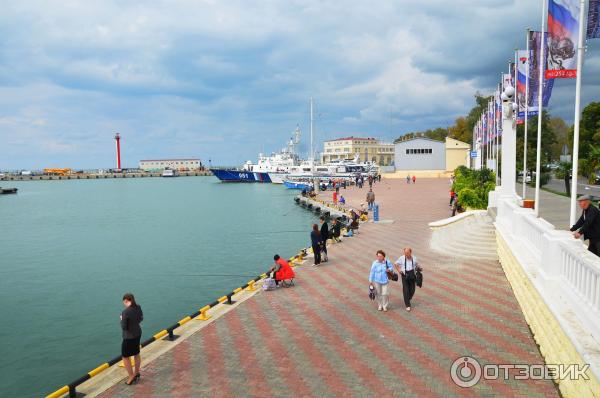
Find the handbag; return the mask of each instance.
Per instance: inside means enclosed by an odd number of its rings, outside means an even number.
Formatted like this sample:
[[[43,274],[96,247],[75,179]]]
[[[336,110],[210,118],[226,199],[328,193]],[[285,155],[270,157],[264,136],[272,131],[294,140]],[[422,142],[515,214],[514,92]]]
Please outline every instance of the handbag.
[[[417,269],[415,273],[416,281],[416,285],[420,288],[422,287],[423,281],[423,275],[421,270],[419,269]]]
[[[371,300],[375,300],[377,294],[376,293],[375,288],[374,290],[373,286],[370,286],[369,289],[369,297]]]
[[[388,279],[394,281],[398,281],[399,278],[397,273],[392,269],[394,268],[389,268],[389,261],[386,260],[386,267],[388,267],[386,270],[386,272]]]

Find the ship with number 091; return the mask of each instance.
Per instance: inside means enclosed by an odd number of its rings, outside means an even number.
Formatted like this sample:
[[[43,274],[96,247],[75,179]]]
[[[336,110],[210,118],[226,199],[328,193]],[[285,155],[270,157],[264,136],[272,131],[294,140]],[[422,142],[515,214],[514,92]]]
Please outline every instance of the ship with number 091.
[[[291,168],[302,164],[296,149],[300,142],[301,132],[298,126],[285,147],[278,152],[274,153],[269,156],[259,154],[257,163],[253,164],[251,161],[247,161],[241,168],[228,169],[218,168],[210,168],[211,172],[222,182],[245,182],[274,183],[283,183],[282,179],[278,178],[279,175],[287,175]]]

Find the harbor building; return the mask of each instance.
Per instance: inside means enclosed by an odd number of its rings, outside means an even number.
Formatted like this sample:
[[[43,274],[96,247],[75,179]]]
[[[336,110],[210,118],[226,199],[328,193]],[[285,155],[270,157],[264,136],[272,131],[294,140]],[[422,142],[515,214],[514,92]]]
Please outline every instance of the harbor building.
[[[469,168],[469,163],[470,145],[466,143],[447,137],[444,142],[423,137],[417,137],[409,139],[395,142],[395,164],[396,172],[401,177],[407,174],[415,175],[423,177],[438,177],[449,176],[459,166],[463,165]]]
[[[385,143],[374,138],[365,138],[351,136],[333,140],[325,141],[322,156],[322,161],[326,163],[344,160],[353,160],[358,157],[357,161],[373,162],[381,166],[391,166],[394,162],[394,144],[390,143]]]
[[[146,171],[160,171],[168,168],[169,169],[182,171],[195,170],[199,169],[203,166],[199,158],[191,158],[189,159],[165,159],[143,160],[139,160],[139,169]]]

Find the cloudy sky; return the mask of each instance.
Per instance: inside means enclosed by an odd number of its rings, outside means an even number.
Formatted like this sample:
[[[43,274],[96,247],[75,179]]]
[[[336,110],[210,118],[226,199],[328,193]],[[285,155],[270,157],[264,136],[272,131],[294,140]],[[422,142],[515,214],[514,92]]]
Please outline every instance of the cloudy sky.
[[[389,140],[409,131],[449,125],[473,106],[474,92],[491,93],[515,47],[524,47],[525,27],[539,29],[541,18],[540,0],[407,0],[385,1],[299,0],[278,1],[226,0],[108,0],[98,1],[52,0],[4,2],[0,16],[0,169],[35,169],[44,167],[103,168],[114,167],[114,132],[121,132],[124,167],[136,167],[140,158],[198,157],[223,165],[238,165],[262,152],[275,151],[284,144],[298,123],[308,143],[308,98],[314,96],[317,110],[316,131],[319,141],[350,134],[361,134]],[[590,42],[583,81],[583,104],[600,100],[600,40]],[[574,80],[557,83],[551,102],[551,112],[573,121]]]

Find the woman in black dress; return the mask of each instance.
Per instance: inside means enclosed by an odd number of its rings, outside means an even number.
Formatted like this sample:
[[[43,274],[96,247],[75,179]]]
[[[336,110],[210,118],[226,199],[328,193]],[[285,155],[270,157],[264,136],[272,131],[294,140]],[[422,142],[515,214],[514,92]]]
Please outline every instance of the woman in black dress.
[[[140,343],[142,331],[140,325],[143,320],[143,313],[141,307],[136,302],[132,293],[126,293],[123,297],[123,303],[125,307],[120,317],[121,322],[122,335],[123,339],[121,348],[124,366],[129,376],[125,384],[130,385],[138,381],[140,377],[141,358],[140,355]],[[130,360],[132,356],[134,357],[135,371],[132,367]]]

